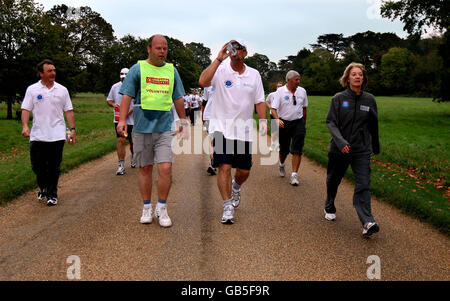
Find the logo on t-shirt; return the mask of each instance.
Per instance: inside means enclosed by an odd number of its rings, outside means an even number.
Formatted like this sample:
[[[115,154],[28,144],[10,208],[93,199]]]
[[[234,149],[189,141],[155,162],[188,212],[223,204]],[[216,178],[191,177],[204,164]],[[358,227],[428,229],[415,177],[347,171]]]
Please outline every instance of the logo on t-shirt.
[[[225,81],[225,86],[226,88],[230,88],[234,85],[233,84],[230,80],[226,80],[228,81]]]
[[[349,101],[345,99],[346,100],[343,100],[341,104],[343,108],[348,108],[349,106]]]
[[[146,83],[148,83],[160,85],[169,85],[170,83],[169,79],[167,78],[162,78],[146,77]]]
[[[43,99],[43,96],[39,94],[37,97],[37,98],[40,103]]]
[[[286,95],[284,98],[285,101],[289,101],[289,96]]]

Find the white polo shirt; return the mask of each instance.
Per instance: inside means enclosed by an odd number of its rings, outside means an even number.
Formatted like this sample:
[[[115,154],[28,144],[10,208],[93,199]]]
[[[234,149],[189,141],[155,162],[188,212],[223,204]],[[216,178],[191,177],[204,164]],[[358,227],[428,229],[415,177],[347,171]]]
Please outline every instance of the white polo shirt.
[[[288,89],[285,84],[285,86],[281,87],[276,91],[271,104],[271,107],[277,110],[277,114],[279,118],[289,121],[300,119],[303,117],[303,108],[308,106],[308,101],[307,94],[305,89],[298,86],[294,94],[296,99],[296,104],[294,107],[293,100],[293,95]]]
[[[107,97],[107,101],[111,100],[112,101],[120,105],[121,104],[122,96],[119,92],[122,85],[122,84],[121,80],[112,86],[109,93]],[[126,121],[127,125],[134,125],[134,122],[133,113],[129,115],[128,114]],[[128,112],[132,107],[133,109],[133,105],[134,101],[132,100],[128,109]],[[118,123],[119,122],[114,119],[114,123]]]
[[[21,106],[21,109],[31,111],[33,114],[32,128],[30,134],[30,141],[35,141],[52,142],[66,139],[66,125],[64,117],[64,112],[73,110],[72,103],[67,89],[63,86],[55,82],[52,88],[49,89],[39,81],[27,88],[26,93]]]
[[[211,115],[211,104],[213,99],[214,91],[214,87],[210,86],[204,89],[204,92],[203,99],[207,101],[206,106],[203,113],[203,119],[205,120],[209,120]]]
[[[269,95],[267,97],[266,101],[269,102],[270,106],[272,104],[273,98],[276,92],[276,91],[269,93]]]
[[[217,131],[222,132],[225,138],[230,140],[253,141],[253,119],[254,105],[265,101],[264,90],[260,74],[257,70],[246,65],[243,74],[240,74],[231,68],[230,62],[220,64],[212,79],[211,84],[214,88],[214,100],[211,105],[210,128],[210,133]]]

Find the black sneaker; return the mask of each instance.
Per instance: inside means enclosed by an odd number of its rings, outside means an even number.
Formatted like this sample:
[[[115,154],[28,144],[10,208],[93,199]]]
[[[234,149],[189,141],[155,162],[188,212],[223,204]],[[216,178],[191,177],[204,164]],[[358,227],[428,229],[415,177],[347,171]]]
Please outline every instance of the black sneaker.
[[[377,223],[375,222],[369,222],[365,224],[363,228],[363,232],[362,233],[364,237],[368,237],[375,233],[379,232],[379,227]]]
[[[46,197],[46,195],[45,190],[39,190],[37,197],[38,201],[43,201]]]
[[[57,198],[53,197],[49,197],[51,198],[48,198],[47,202],[47,206],[53,206],[57,205],[58,201]]]
[[[216,175],[216,173],[214,169],[210,166],[209,168],[208,166],[207,172],[211,175]]]

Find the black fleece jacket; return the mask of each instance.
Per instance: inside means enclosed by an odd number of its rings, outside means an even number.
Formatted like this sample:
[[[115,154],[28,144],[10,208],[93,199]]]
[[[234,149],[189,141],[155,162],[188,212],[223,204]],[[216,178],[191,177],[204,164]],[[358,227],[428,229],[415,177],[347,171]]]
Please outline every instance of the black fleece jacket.
[[[380,148],[378,130],[378,113],[375,98],[372,94],[363,91],[359,96],[349,88],[336,94],[332,99],[329,111],[326,119],[326,123],[331,135],[331,140],[329,146],[328,151],[334,153],[341,153],[341,149],[346,145],[350,145],[350,154],[358,154],[369,153],[379,154]]]

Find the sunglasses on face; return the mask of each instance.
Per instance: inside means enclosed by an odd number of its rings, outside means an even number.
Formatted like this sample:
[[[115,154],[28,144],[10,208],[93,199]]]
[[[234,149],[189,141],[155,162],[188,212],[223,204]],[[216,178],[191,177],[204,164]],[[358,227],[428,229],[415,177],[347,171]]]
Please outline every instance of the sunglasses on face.
[[[245,47],[239,44],[236,44],[232,46],[237,50],[245,50]]]
[[[127,75],[127,73],[120,73],[120,75]]]

